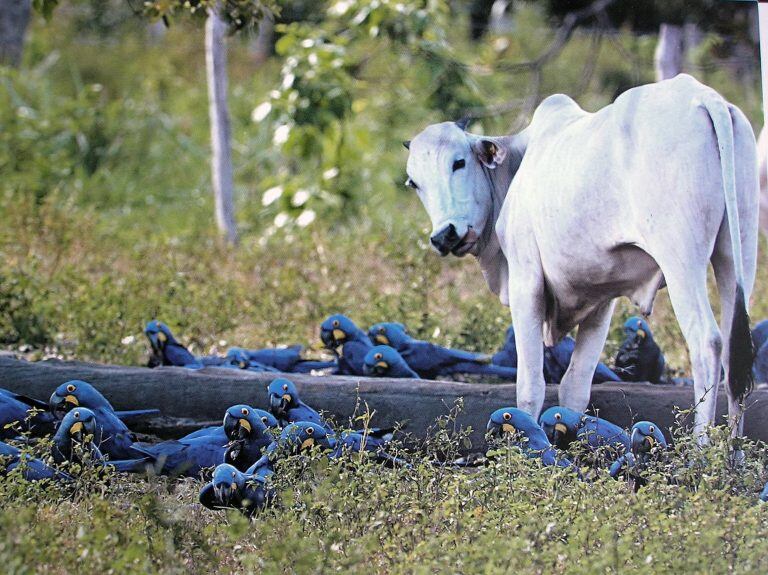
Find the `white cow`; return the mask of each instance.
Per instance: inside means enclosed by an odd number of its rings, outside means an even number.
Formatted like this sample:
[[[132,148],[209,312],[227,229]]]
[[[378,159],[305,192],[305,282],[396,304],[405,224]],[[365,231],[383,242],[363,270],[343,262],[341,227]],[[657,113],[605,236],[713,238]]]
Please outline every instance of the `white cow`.
[[[416,190],[433,223],[432,244],[441,255],[475,255],[490,288],[512,312],[518,350],[517,406],[537,417],[544,400],[542,339],[549,346],[578,325],[575,351],[559,390],[560,404],[578,410],[587,408],[592,376],[605,341],[616,297],[627,296],[646,314],[650,314],[656,293],[665,284],[691,355],[696,397],[695,428],[704,442],[706,427],[715,421],[717,387],[723,363],[728,384],[729,411],[734,433],[742,434],[741,403],[752,387],[751,369],[753,353],[747,308],[755,277],[758,219],[758,181],[755,137],[743,112],[688,75],[626,91],[612,104],[595,113],[587,113],[566,95],[554,95],[541,102],[526,130],[512,136],[486,137],[466,133],[460,124],[449,122],[429,126],[408,143],[407,184]],[[713,266],[722,305],[721,323],[719,329],[708,298],[707,277],[709,263]]]

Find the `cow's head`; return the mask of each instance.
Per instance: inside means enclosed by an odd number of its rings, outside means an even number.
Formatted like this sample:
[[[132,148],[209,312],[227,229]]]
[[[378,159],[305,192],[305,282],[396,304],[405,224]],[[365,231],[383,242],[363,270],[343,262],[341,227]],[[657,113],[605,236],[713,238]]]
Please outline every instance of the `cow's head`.
[[[470,253],[477,256],[483,247],[482,242],[494,225],[492,183],[486,170],[495,168],[504,162],[507,152],[501,138],[483,137],[466,133],[462,123],[446,122],[428,126],[411,141],[404,143],[410,152],[407,164],[408,178],[406,184],[415,190],[428,213],[432,223],[431,244],[442,257],[450,253],[460,257]]]

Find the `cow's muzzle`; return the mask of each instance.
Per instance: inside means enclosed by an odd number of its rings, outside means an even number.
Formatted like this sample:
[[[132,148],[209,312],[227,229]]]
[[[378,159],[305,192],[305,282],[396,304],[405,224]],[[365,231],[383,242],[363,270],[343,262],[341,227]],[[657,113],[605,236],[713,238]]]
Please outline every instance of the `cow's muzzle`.
[[[445,256],[461,244],[463,238],[458,233],[454,224],[448,224],[431,236],[430,241],[434,248],[439,252],[441,256]]]

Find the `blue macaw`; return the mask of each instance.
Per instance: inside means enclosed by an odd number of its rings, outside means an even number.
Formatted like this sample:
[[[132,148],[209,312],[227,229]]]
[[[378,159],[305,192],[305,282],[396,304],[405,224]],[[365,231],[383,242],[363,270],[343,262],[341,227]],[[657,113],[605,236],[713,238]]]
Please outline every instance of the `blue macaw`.
[[[487,431],[496,436],[512,438],[516,446],[528,457],[534,459],[540,459],[544,465],[555,465],[566,468],[575,468],[572,462],[558,454],[557,450],[553,447],[544,431],[534,419],[527,413],[517,408],[509,407],[496,410],[491,415],[487,425]]]
[[[445,348],[425,341],[415,339],[409,336],[403,324],[386,322],[373,325],[369,331],[369,336],[375,344],[392,346],[402,357],[410,368],[423,378],[428,379],[436,379],[442,376],[448,376],[456,374],[470,374],[489,375],[515,381],[517,373],[515,369],[491,364],[488,356],[464,351]]]
[[[153,458],[148,456],[136,459],[108,461],[92,441],[97,432],[97,418],[93,411],[82,407],[77,407],[68,412],[61,421],[58,429],[53,438],[53,458],[56,463],[62,463],[66,461],[75,461],[79,463],[84,463],[81,457],[84,453],[89,453],[90,463],[105,466],[112,466],[115,470],[123,472],[145,472],[154,462]],[[74,445],[79,447],[73,449]]]
[[[647,381],[653,383],[660,383],[664,375],[665,367],[665,361],[663,353],[654,340],[650,328],[645,320],[637,316],[632,316],[624,324],[625,339],[617,353],[615,361],[615,371],[625,381]]]
[[[764,486],[759,496],[759,500],[763,502],[768,502],[768,481]]]
[[[629,478],[634,480],[635,491],[646,482],[639,474],[652,458],[665,451],[668,446],[667,442],[660,428],[652,422],[646,421],[640,421],[633,425],[630,438],[630,452],[615,461],[610,468],[610,476],[616,478],[622,474],[626,474]]]
[[[329,436],[335,436],[335,432],[332,426],[322,418],[318,412],[301,400],[298,390],[293,382],[284,378],[277,378],[270,383],[268,389],[270,410],[279,422],[280,426],[285,428],[292,423],[301,422],[310,422],[322,426]],[[390,428],[370,428],[363,430],[352,430],[353,433],[365,434],[370,445],[383,445],[391,440],[394,429]]]
[[[319,413],[300,399],[298,389],[292,381],[284,378],[277,378],[268,384],[269,404],[270,412],[278,419],[280,426],[284,427],[291,423],[301,421],[312,422],[324,427],[329,432],[333,432],[332,427],[321,417]]]
[[[150,342],[154,357],[155,364],[170,366],[186,367],[195,369],[199,369],[203,367],[203,363],[186,349],[187,348],[177,341],[168,326],[158,320],[154,320],[147,323],[144,332]]]
[[[4,389],[0,389],[0,439],[11,439],[17,436],[21,432],[28,432],[36,436],[41,436],[51,434],[55,431],[55,417],[49,411],[46,403],[24,395],[16,394]],[[15,421],[17,425],[11,426]]]
[[[338,374],[345,375],[355,375],[360,376],[364,375],[364,360],[365,356],[372,345],[367,335],[348,318],[340,313],[329,317],[321,325],[321,339],[325,347],[337,354]]]
[[[223,462],[226,449],[226,436],[223,441],[219,432],[190,438],[183,438],[179,440],[169,440],[156,444],[138,444],[142,451],[157,460],[156,471],[161,474],[191,477],[198,477],[203,469],[212,468]]]
[[[62,416],[68,411],[76,407],[86,407],[95,413],[97,421],[97,429],[94,440],[100,450],[114,460],[126,460],[147,455],[139,450],[133,448],[135,437],[122,420],[118,418],[111,405],[102,394],[89,383],[78,380],[72,380],[62,384],[56,388],[49,401],[49,407],[54,414]]]
[[[199,502],[208,509],[217,510],[224,508],[236,508],[248,517],[252,517],[256,512],[268,506],[276,497],[274,490],[266,487],[263,478],[243,473],[230,464],[220,464],[214,469],[212,481],[204,486],[199,495]]]
[[[307,360],[302,357],[303,346],[299,345],[294,345],[283,348],[257,349],[246,349],[242,350],[251,362],[254,362],[274,368],[277,371],[287,373],[309,373],[314,370],[320,370],[336,368],[337,364],[335,361],[323,361]]]
[[[768,319],[766,319],[757,323],[757,324],[752,330],[752,335],[753,343],[756,349],[759,349],[768,339]]]
[[[503,346],[497,353],[492,356],[492,364],[507,367],[517,368],[518,362],[518,358],[516,348],[516,343],[514,327],[510,325],[505,334],[505,338]]]
[[[604,419],[580,413],[565,407],[555,406],[543,412],[538,420],[540,425],[553,445],[561,449],[567,449],[570,443],[574,441],[581,441],[593,449],[611,446],[611,450],[617,457],[630,450],[630,438],[624,429]]]
[[[252,406],[242,404],[229,407],[224,415],[223,427],[229,442],[225,455],[225,461],[241,471],[245,471],[262,456],[262,452],[273,442],[273,437],[268,433],[268,429],[262,418]]]
[[[543,346],[544,357],[543,362],[543,373],[545,381],[549,383],[559,383],[567,370],[575,347],[575,340],[569,336],[565,336],[556,345],[551,347]],[[517,354],[514,328],[511,324],[506,333],[505,341],[501,350],[494,355],[492,359],[493,364],[517,369]],[[597,366],[592,379],[593,384],[602,383],[608,381],[620,381],[620,377],[600,361]]]
[[[51,467],[42,461],[23,453],[18,449],[4,442],[0,441],[0,476],[4,476],[18,468],[26,481],[38,481],[43,480],[70,481],[74,478],[69,474]]]
[[[251,371],[254,372],[278,372],[281,371],[271,366],[260,363],[250,358],[248,354],[247,350],[237,347],[233,347],[228,349],[223,361],[217,366]]]
[[[274,472],[274,465],[278,458],[287,455],[297,455],[309,449],[316,447],[329,452],[333,450],[334,445],[328,436],[325,428],[318,423],[302,421],[297,421],[286,426],[277,440],[272,442],[260,459],[253,464],[246,472],[246,474],[266,478]]]
[[[410,367],[398,352],[393,348],[388,345],[376,345],[369,350],[365,356],[363,370],[366,375],[377,377],[404,378],[420,379],[418,374],[410,368]]]
[[[372,454],[375,460],[392,466],[410,466],[409,463],[402,459],[391,455],[384,450],[385,443],[378,439],[372,438],[364,433],[357,431],[344,431],[336,438],[329,438],[332,446],[332,452],[328,455],[332,459],[337,459],[348,453],[357,453],[364,452]]]

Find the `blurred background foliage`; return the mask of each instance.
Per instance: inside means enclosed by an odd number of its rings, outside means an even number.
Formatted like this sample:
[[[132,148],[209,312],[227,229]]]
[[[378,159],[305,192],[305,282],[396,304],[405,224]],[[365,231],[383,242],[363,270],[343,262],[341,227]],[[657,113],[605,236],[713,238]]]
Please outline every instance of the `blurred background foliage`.
[[[227,2],[234,34],[229,39],[229,73],[239,246],[232,250],[219,241],[213,218],[203,36],[200,3],[83,0],[58,3],[48,19],[34,12],[20,68],[0,68],[0,345],[38,357],[55,356],[131,364],[144,361],[146,352],[141,330],[146,321],[158,316],[175,328],[195,352],[214,352],[228,345],[260,346],[317,340],[317,324],[330,312],[345,312],[363,326],[385,319],[404,321],[417,336],[487,352],[501,344],[509,312],[487,292],[475,262],[439,259],[427,246],[429,220],[413,194],[403,186],[406,153],[400,144],[431,122],[472,116],[471,131],[500,135],[522,127],[541,98],[560,91],[573,96],[587,111],[601,108],[627,88],[654,80],[653,56],[659,22],[686,23],[692,39],[683,68],[740,106],[759,130],[762,120],[754,7],[745,3],[617,2],[600,15],[581,20],[565,43],[545,57],[573,10],[589,8],[591,1],[501,2],[426,0],[293,0],[271,3]],[[651,321],[673,367],[685,370],[688,358],[664,292]],[[766,316],[766,274],[760,270],[753,307],[755,319]],[[618,345],[621,321],[634,310],[621,303],[605,352],[610,358]],[[274,25],[263,14],[275,8]]]

